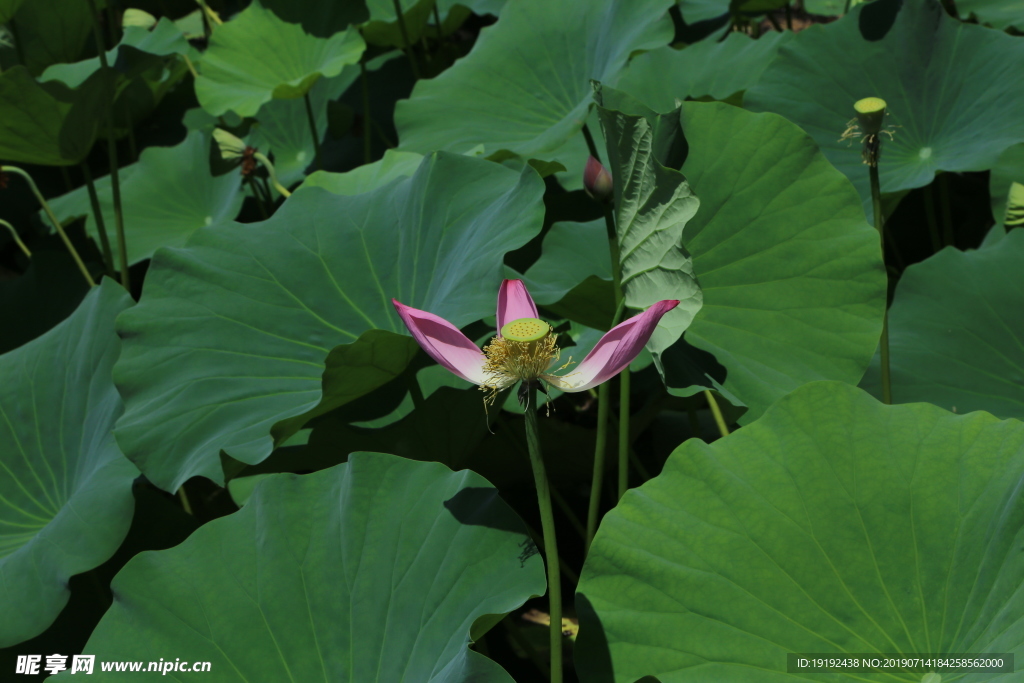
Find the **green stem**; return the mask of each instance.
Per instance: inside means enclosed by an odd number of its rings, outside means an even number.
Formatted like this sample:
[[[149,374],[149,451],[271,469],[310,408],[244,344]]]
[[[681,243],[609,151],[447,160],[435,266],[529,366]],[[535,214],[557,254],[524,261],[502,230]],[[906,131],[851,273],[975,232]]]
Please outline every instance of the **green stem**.
[[[409,391],[415,408],[417,409],[423,406],[425,399],[417,378],[416,373],[412,372],[406,372]]]
[[[955,240],[953,230],[949,191],[948,174],[943,173],[939,175],[940,190],[942,195],[942,215],[944,239],[946,245],[955,246]]]
[[[114,261],[110,243],[100,205],[92,174],[87,162],[83,161],[81,167],[86,184],[97,230],[100,240],[104,262],[108,275],[113,277],[115,273]]]
[[[193,511],[186,493],[184,486],[181,486],[178,490],[178,495],[184,510],[188,515],[193,515]]]
[[[851,0],[846,0],[843,13],[845,15],[849,13],[851,4]]]
[[[360,61],[362,89],[363,115],[364,164],[369,164],[372,160],[371,137],[370,101],[369,94],[368,75],[364,59]]]
[[[121,285],[130,292],[130,281],[124,225],[116,144],[114,132],[113,114],[114,96],[111,92],[111,108],[107,118],[108,155],[117,241],[119,252],[119,263],[121,274]],[[102,69],[107,70],[109,66],[103,44],[95,0],[90,0],[94,37],[99,50],[98,55]]]
[[[315,119],[308,91],[304,94],[304,100],[309,128],[312,136],[315,155],[318,170],[323,170],[323,166],[321,154],[319,137],[317,131]]]
[[[547,566],[549,605],[549,611],[551,619],[550,638],[551,660],[551,683],[562,683],[562,643],[561,622],[562,618],[561,599],[560,566],[550,491],[540,446],[536,404],[537,394],[537,386],[529,385],[527,393],[527,402],[525,412],[526,438],[537,491]]]
[[[13,173],[22,177],[28,184],[33,194],[57,231],[83,276],[90,286],[95,286],[96,284],[77,251],[64,230],[62,226],[31,177],[20,168],[12,166],[0,166],[0,172]]]
[[[584,123],[581,129],[587,145],[590,155],[600,162],[600,156],[597,149],[595,141],[589,129],[588,125]]]
[[[251,175],[246,178],[248,182],[254,198],[263,220],[267,220],[269,216],[264,198],[255,179]]]
[[[618,436],[618,500],[623,497],[628,487],[629,441],[630,401],[630,393],[631,375],[628,365],[620,374],[620,394]]]
[[[610,384],[606,382],[598,386],[598,399],[597,432],[592,480],[588,510],[586,534],[586,548],[588,552],[597,529],[600,506],[600,493],[603,483],[608,421],[610,410]]]
[[[708,403],[720,433],[722,437],[728,436],[730,432],[725,421],[724,417],[716,400],[710,390],[705,389],[703,392]]]
[[[119,265],[121,272],[121,285],[130,292],[130,279],[124,223],[116,145],[112,116],[108,121],[108,155],[110,166],[110,173],[116,233],[119,252]]]
[[[2,225],[8,229],[14,241],[27,257],[31,258],[31,252],[21,239],[13,225],[4,220],[0,219],[0,225]]]
[[[882,389],[883,403],[888,405],[892,403],[888,329],[888,307],[886,302],[886,308],[883,314],[883,325],[880,343]],[[882,212],[879,174],[877,165],[869,165],[869,174],[875,225],[879,232],[883,258],[884,263],[885,233],[884,218]]]
[[[417,81],[420,77],[419,68],[413,51],[413,47],[410,41],[400,0],[393,0],[393,3],[404,45],[404,49],[409,59],[413,76]]]
[[[274,167],[268,158],[263,154],[259,152],[253,152],[253,158],[260,162],[266,169],[273,185],[278,192],[286,198],[291,196],[291,192],[278,181]]]

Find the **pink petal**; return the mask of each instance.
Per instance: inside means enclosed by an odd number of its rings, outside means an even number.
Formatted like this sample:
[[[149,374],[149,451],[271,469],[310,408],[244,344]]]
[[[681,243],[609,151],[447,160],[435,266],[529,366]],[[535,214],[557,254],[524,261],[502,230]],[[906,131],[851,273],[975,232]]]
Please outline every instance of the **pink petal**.
[[[566,392],[584,391],[610,379],[626,368],[645,346],[663,315],[677,306],[679,300],[664,300],[654,304],[641,314],[622,322],[604,335],[582,362],[559,380],[550,383]]]
[[[457,328],[449,322],[431,313],[410,307],[392,299],[393,304],[412,335],[428,355],[441,365],[460,377],[475,384],[482,384],[486,378],[483,369],[485,357],[481,350]]]
[[[501,285],[498,296],[497,309],[497,328],[499,332],[506,323],[523,318],[537,318],[539,313],[524,283],[520,280],[511,280],[505,279]]]

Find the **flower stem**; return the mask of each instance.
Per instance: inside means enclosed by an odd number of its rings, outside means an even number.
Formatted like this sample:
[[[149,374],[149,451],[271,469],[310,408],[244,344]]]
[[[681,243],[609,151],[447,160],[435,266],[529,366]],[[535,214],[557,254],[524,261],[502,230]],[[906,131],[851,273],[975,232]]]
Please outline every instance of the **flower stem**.
[[[586,142],[590,155],[600,162],[600,157],[597,150],[595,142],[587,124],[584,123],[581,130]]]
[[[597,431],[592,482],[588,510],[586,534],[586,548],[588,552],[597,528],[600,504],[600,493],[603,482],[608,422],[610,410],[610,384],[606,382],[598,386],[598,402]]]
[[[528,449],[536,485],[547,564],[549,611],[551,619],[550,638],[551,662],[551,683],[562,683],[562,639],[561,624],[562,620],[560,575],[559,558],[550,491],[540,446],[536,404],[537,394],[537,387],[529,384],[525,413],[526,435]]]
[[[315,155],[318,170],[323,170],[323,166],[321,154],[319,137],[317,131],[316,124],[308,91],[304,95],[304,100],[308,123],[312,136]]]
[[[20,238],[14,226],[4,220],[0,219],[0,225],[2,225],[8,229],[13,239],[17,245],[27,257],[31,258],[31,252],[29,249]]]
[[[95,286],[96,284],[74,246],[47,202],[30,176],[20,168],[12,166],[0,166],[0,172],[13,173],[22,177],[28,184],[33,194],[52,223],[57,231],[83,276],[90,286]]]
[[[87,163],[83,161],[81,167],[84,176],[97,229],[100,239],[104,262],[109,276],[113,277],[115,273],[114,261],[110,244],[98,198],[98,196],[92,175]]]
[[[278,181],[274,167],[268,158],[263,154],[259,152],[253,152],[253,158],[260,162],[266,169],[273,185],[281,195],[287,198],[291,196],[291,192]]]
[[[705,389],[703,392],[708,403],[720,433],[722,437],[728,436],[730,432],[719,407],[716,400],[710,390]]]
[[[628,487],[629,441],[630,406],[630,393],[631,375],[628,365],[620,374],[620,392],[618,448],[619,452],[618,467],[618,500],[623,497]]]
[[[417,81],[420,77],[419,68],[414,54],[413,47],[410,41],[400,0],[392,0],[396,14],[397,20],[404,44],[403,48],[409,59],[413,76]]]
[[[119,265],[121,272],[121,285],[130,292],[130,280],[120,187],[119,170],[113,119],[114,93],[110,93],[111,106],[107,116],[108,155],[115,221],[115,226],[119,252]],[[107,70],[109,66],[101,35],[97,6],[95,0],[90,0],[91,15],[95,40],[98,47],[98,55],[102,69]]]
[[[880,343],[882,389],[883,403],[888,405],[892,404],[889,347],[888,324],[888,305],[886,301],[886,306],[883,316],[883,325]],[[875,225],[879,232],[883,259],[884,264],[885,246],[885,232],[884,219],[882,213],[878,165],[869,165],[869,174]]]

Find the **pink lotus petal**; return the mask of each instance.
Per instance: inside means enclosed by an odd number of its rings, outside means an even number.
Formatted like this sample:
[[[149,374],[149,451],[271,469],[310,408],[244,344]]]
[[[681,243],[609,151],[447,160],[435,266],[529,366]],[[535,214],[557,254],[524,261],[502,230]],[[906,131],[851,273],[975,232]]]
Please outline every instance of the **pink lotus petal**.
[[[598,385],[610,379],[626,368],[645,346],[663,315],[677,306],[679,300],[664,300],[654,304],[641,314],[622,322],[604,335],[582,362],[560,380],[552,381],[553,385],[566,392],[581,392]]]
[[[497,309],[497,328],[499,332],[506,323],[523,318],[538,318],[538,312],[535,304],[522,280],[513,280],[505,279],[501,285],[498,296]]]
[[[392,298],[393,304],[412,335],[424,350],[438,363],[460,377],[475,384],[482,384],[486,378],[483,369],[485,357],[481,350],[451,323],[434,314],[407,306]]]

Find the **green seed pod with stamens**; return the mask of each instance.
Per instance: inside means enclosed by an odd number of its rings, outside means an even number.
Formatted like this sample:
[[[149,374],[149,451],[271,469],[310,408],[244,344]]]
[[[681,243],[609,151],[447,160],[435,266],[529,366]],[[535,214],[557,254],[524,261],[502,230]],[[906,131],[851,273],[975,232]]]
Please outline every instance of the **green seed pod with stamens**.
[[[876,97],[868,97],[857,101],[854,106],[862,133],[866,135],[877,135],[882,129],[885,117],[886,103],[883,99]]]

